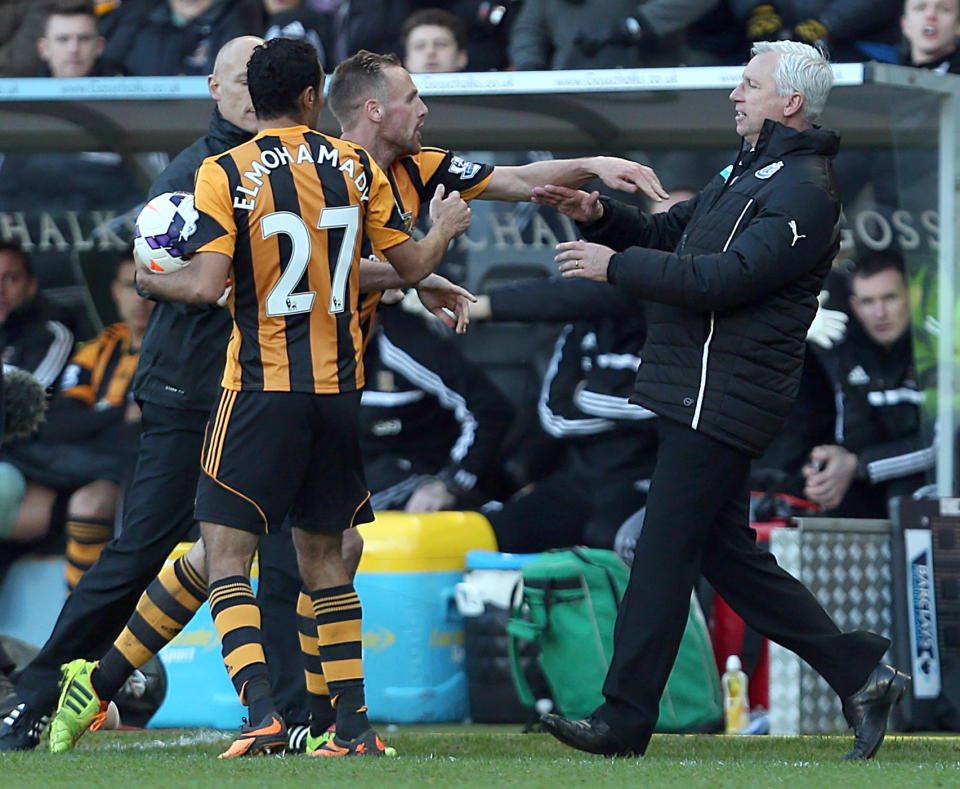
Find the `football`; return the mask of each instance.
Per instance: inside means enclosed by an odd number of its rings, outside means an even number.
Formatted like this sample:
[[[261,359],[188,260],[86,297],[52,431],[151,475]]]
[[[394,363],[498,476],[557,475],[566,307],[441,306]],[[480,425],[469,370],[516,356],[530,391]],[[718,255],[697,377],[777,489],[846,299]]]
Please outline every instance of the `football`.
[[[188,265],[190,259],[184,256],[185,243],[195,231],[199,217],[195,207],[193,194],[185,192],[171,192],[156,196],[146,203],[136,219],[134,234],[134,248],[140,263],[151,272],[163,274],[178,270]]]

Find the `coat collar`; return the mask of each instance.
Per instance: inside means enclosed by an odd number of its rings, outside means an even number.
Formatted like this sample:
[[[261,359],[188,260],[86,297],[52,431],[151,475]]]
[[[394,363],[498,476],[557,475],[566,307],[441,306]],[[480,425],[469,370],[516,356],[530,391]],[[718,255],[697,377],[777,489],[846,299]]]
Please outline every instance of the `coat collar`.
[[[751,148],[745,138],[741,142],[741,147],[731,173],[736,176],[767,163],[775,161],[789,155],[806,154],[820,155],[832,158],[838,152],[840,137],[836,132],[815,126],[804,131],[800,131],[787,127],[780,123],[767,119],[763,125],[755,147]]]
[[[234,147],[247,141],[253,137],[253,134],[235,125],[226,119],[220,114],[219,109],[214,108],[208,129],[208,136],[214,139],[225,143],[227,149]]]
[[[840,136],[834,131],[815,126],[803,131],[795,130],[768,118],[763,125],[755,147],[751,153],[748,144],[744,139],[741,145],[741,157],[748,151],[754,161],[764,158],[774,159],[793,154],[814,154],[831,157],[835,156],[839,149]]]

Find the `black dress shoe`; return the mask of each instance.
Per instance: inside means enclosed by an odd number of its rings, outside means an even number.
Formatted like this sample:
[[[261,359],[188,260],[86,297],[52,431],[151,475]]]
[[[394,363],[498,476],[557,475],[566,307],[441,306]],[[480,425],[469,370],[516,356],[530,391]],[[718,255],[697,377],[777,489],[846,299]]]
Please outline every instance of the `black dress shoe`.
[[[854,730],[855,737],[853,750],[844,759],[868,759],[873,757],[882,743],[886,732],[888,717],[891,710],[900,700],[910,685],[910,676],[888,665],[881,663],[873,670],[860,690],[843,700],[842,709],[845,719]]]
[[[639,756],[643,754],[625,746],[605,721],[593,715],[581,720],[568,720],[556,714],[545,714],[540,717],[543,725],[555,738],[567,745],[580,750],[601,755],[617,757],[629,757]]]

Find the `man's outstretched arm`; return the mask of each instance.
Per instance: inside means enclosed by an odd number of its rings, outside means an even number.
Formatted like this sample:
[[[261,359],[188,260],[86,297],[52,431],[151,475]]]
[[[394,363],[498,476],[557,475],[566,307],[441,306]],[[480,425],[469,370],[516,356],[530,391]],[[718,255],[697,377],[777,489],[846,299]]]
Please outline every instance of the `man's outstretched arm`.
[[[517,166],[496,166],[486,188],[479,196],[480,199],[512,201],[526,201],[530,199],[534,188],[551,184],[575,188],[599,177],[609,188],[630,193],[641,192],[652,200],[658,202],[669,197],[652,168],[632,161],[614,157],[598,156],[570,159],[559,159],[540,161]]]

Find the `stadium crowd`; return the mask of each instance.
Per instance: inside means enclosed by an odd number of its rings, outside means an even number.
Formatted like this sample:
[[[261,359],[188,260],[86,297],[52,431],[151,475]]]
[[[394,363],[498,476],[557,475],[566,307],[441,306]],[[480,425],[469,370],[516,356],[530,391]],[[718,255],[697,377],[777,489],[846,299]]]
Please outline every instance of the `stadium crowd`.
[[[95,3],[72,0],[11,0],[0,7],[0,76],[207,75],[217,52],[226,41],[240,35],[303,37],[313,44],[327,73],[357,49],[404,53],[414,71],[609,68],[646,66],[733,65],[743,63],[748,41],[789,39],[802,41],[828,51],[836,62],[875,60],[925,65],[953,51],[949,20],[951,0],[912,0],[904,17],[902,0],[782,0],[774,3],[743,0],[609,0],[588,3],[581,0],[396,0],[384,3],[367,0],[115,0]],[[926,31],[923,13],[930,14],[937,31]]]
[[[127,0],[95,3],[64,0],[33,0],[0,6],[0,77],[48,77],[209,75],[215,109],[205,148],[180,172],[175,162],[153,183],[152,195],[189,181],[202,156],[246,141],[257,127],[246,102],[246,70],[217,57],[236,37],[297,38],[310,42],[327,74],[357,51],[398,52],[410,73],[742,64],[752,41],[791,39],[811,44],[841,62],[876,60],[959,74],[960,0],[794,0],[763,4],[750,0],[500,0],[395,0]],[[489,283],[469,310],[474,334],[496,339],[496,322],[546,323],[549,343],[479,352],[429,315],[441,304],[429,286],[382,300],[380,322],[366,351],[367,383],[360,405],[361,444],[374,507],[426,511],[471,507],[488,516],[502,550],[534,551],[574,544],[633,551],[656,455],[656,414],[629,402],[647,330],[644,314],[605,285],[541,279],[535,271],[530,282]],[[50,390],[50,417],[40,434],[0,450],[0,576],[16,557],[30,550],[66,551],[72,590],[119,528],[146,402],[146,428],[158,430],[157,403],[167,407],[185,392],[166,382],[163,394],[138,387],[132,371],[157,363],[141,346],[152,304],[133,291],[131,253],[116,246],[83,266],[86,280],[109,282],[94,321],[42,294],[30,255],[14,240],[0,239],[0,342],[3,364],[31,371]],[[752,488],[803,498],[827,514],[886,518],[890,499],[929,484],[935,454],[911,337],[909,280],[902,250],[852,246],[835,260],[808,335],[800,395],[778,437],[753,466]],[[147,195],[134,172],[158,176],[165,156],[137,161],[118,152],[11,154],[0,155],[0,212],[24,212],[29,224],[50,211],[62,215],[106,208],[122,213],[137,209]],[[521,199],[483,194],[491,173],[542,165],[545,154],[529,150],[509,169],[442,151],[435,170],[416,176],[432,186],[443,167],[460,175],[465,198]],[[852,202],[872,188],[885,216],[897,208],[887,161],[880,161],[857,185]],[[538,225],[563,240],[567,228],[553,211],[527,204],[511,209],[524,233]],[[675,173],[659,171],[668,189],[645,199],[656,212],[694,194]],[[222,309],[166,305],[153,313],[154,325],[202,310],[215,312],[224,343],[229,320]],[[466,263],[454,249],[439,271],[450,280],[465,282]],[[185,408],[196,413],[199,437],[208,401],[207,392]],[[510,266],[502,278],[510,280],[532,274]],[[141,590],[157,569],[139,567]]]

